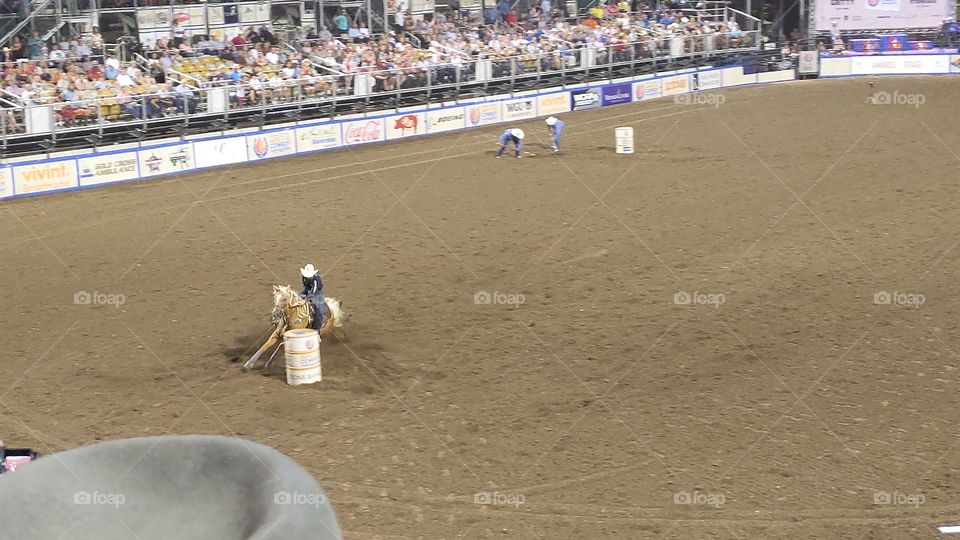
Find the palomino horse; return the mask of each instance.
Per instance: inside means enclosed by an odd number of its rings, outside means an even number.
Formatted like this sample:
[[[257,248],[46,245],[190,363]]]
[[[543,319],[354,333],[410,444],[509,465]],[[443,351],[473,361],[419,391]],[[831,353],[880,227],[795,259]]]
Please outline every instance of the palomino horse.
[[[283,347],[283,333],[288,330],[311,327],[313,319],[313,306],[302,298],[292,289],[288,286],[280,286],[274,285],[273,301],[274,305],[271,317],[271,323],[275,325],[275,329],[266,341],[243,366],[244,371],[253,369],[261,355],[272,347],[277,346],[263,367],[268,368],[276,355]],[[324,323],[319,331],[320,336],[330,335],[336,328],[341,328],[346,318],[345,312],[341,309],[342,301],[329,297],[325,297]]]

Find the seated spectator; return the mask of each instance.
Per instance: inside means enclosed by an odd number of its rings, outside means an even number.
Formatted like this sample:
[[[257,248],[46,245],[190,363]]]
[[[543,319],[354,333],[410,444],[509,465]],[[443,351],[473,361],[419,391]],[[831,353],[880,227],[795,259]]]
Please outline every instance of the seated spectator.
[[[142,113],[140,102],[131,93],[130,89],[126,87],[120,89],[120,92],[117,97],[117,102],[125,113],[131,116],[135,119],[141,119]]]
[[[66,59],[66,55],[62,49],[60,48],[59,44],[53,44],[49,53],[49,59],[51,63],[54,67],[60,67]]]

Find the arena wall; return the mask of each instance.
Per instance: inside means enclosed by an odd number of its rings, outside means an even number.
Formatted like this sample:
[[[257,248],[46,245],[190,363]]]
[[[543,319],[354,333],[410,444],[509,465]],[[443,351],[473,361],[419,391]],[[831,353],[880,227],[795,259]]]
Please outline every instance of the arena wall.
[[[90,188],[111,183],[146,179],[241,163],[454,131],[582,110],[663,98],[718,88],[789,81],[795,79],[794,70],[745,75],[741,66],[662,73],[657,75],[520,93],[510,96],[491,96],[469,100],[446,106],[435,104],[396,111],[347,116],[333,120],[274,126],[269,129],[236,130],[184,140],[156,141],[141,146],[136,144],[118,145],[93,151],[75,151],[52,155],[47,158],[28,157],[9,161],[0,166],[0,199]]]
[[[846,56],[824,57],[820,60],[820,78],[873,75],[884,75],[953,74],[960,73],[960,55],[954,54],[921,54],[915,55],[898,54],[892,55]]]

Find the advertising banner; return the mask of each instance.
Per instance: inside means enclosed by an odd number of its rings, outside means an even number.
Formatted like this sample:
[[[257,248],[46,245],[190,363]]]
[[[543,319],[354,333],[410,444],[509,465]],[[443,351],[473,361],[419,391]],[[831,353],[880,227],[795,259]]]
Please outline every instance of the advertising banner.
[[[13,195],[13,182],[10,167],[0,167],[0,199],[9,197]]]
[[[410,12],[414,14],[429,13],[434,13],[436,8],[435,0],[410,0]]]
[[[165,28],[169,31],[172,25],[171,16],[171,12],[169,8],[141,8],[136,11],[136,18],[139,30],[145,30],[159,28]]]
[[[224,6],[213,6],[207,5],[208,13],[208,19],[207,24],[211,25],[221,25],[225,23],[224,10]],[[216,35],[218,33],[213,31],[211,33]],[[222,30],[219,37],[222,39]]]
[[[573,111],[596,108],[601,106],[602,98],[600,89],[595,87],[595,88],[584,89],[571,91],[571,106]]]
[[[385,119],[386,123],[386,136],[387,140],[391,140],[423,134],[427,132],[426,114],[422,113],[410,113],[401,115],[392,116]]]
[[[343,144],[348,145],[385,141],[385,121],[380,117],[379,119],[368,119],[342,123],[343,139]]]
[[[196,166],[193,157],[193,149],[191,144],[185,143],[178,145],[173,145],[148,149],[138,151],[139,168],[141,177],[147,177],[174,173],[192,169]]]
[[[819,62],[820,56],[818,51],[800,51],[798,59],[798,73],[803,74],[819,74]]]
[[[249,160],[256,160],[296,154],[296,145],[295,136],[293,130],[281,130],[283,131],[268,132],[246,137],[247,145],[247,156]]]
[[[632,102],[631,83],[625,83],[613,84],[602,87],[601,93],[602,101],[602,106],[616,105]]]
[[[684,75],[672,76],[663,78],[661,79],[663,96],[670,96],[685,93],[691,91],[690,81],[690,77],[689,73]]]
[[[701,72],[694,74],[695,89],[700,90],[706,90],[720,88],[723,86],[722,77],[722,72],[719,70],[710,70],[712,71]]]
[[[342,145],[341,132],[341,127],[339,123],[330,123],[298,128],[295,130],[296,136],[297,152],[305,152],[335,148]]]
[[[518,120],[534,118],[537,114],[536,109],[536,97],[525,98],[506,100],[502,102],[502,118],[504,122]]]
[[[50,191],[78,186],[78,180],[76,164],[74,159],[15,166],[13,172],[15,190],[18,195]]]
[[[633,83],[633,95],[634,101],[642,101],[654,99],[661,97],[662,91],[661,82],[659,78],[651,80]]]
[[[950,73],[960,73],[960,55],[950,55]]]
[[[239,17],[240,23],[268,22],[270,14],[269,10],[271,5],[267,4],[251,3],[241,3],[239,9]]]
[[[467,118],[468,126],[476,126],[493,124],[501,122],[500,109],[500,103],[482,103],[484,104],[471,105],[466,107],[467,113]]]
[[[883,74],[919,74],[946,73],[950,71],[948,55],[892,55],[884,56],[852,57],[851,62],[851,74],[856,75]]]
[[[876,30],[914,28],[936,28],[941,26],[945,17],[949,16],[954,3],[947,0],[814,0],[815,25],[817,31]]]
[[[544,116],[562,113],[569,112],[571,107],[569,92],[558,92],[537,97],[537,111],[539,116]]]
[[[465,127],[465,107],[456,107],[444,109],[428,111],[427,115],[428,127],[427,131],[431,133],[435,133],[460,129]]]
[[[233,164],[247,161],[246,137],[230,137],[212,140],[194,142],[194,153],[197,167],[209,167]]]
[[[135,179],[139,177],[137,151],[126,152],[81,158],[77,160],[79,172],[79,182],[81,186],[87,186]]]

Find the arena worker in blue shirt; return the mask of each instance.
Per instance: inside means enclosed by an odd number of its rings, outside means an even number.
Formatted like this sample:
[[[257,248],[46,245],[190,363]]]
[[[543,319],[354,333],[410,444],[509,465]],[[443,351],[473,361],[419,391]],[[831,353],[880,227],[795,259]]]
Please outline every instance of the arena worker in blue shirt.
[[[515,150],[515,157],[520,158],[521,157],[520,153],[523,146],[523,140],[525,135],[522,129],[516,128],[511,128],[504,131],[499,138],[500,147],[495,157],[500,158],[509,143],[513,143]]]
[[[561,136],[564,130],[565,124],[566,123],[552,116],[546,119],[546,121],[548,132],[552,137],[553,143],[551,147],[554,152],[559,152]]]

